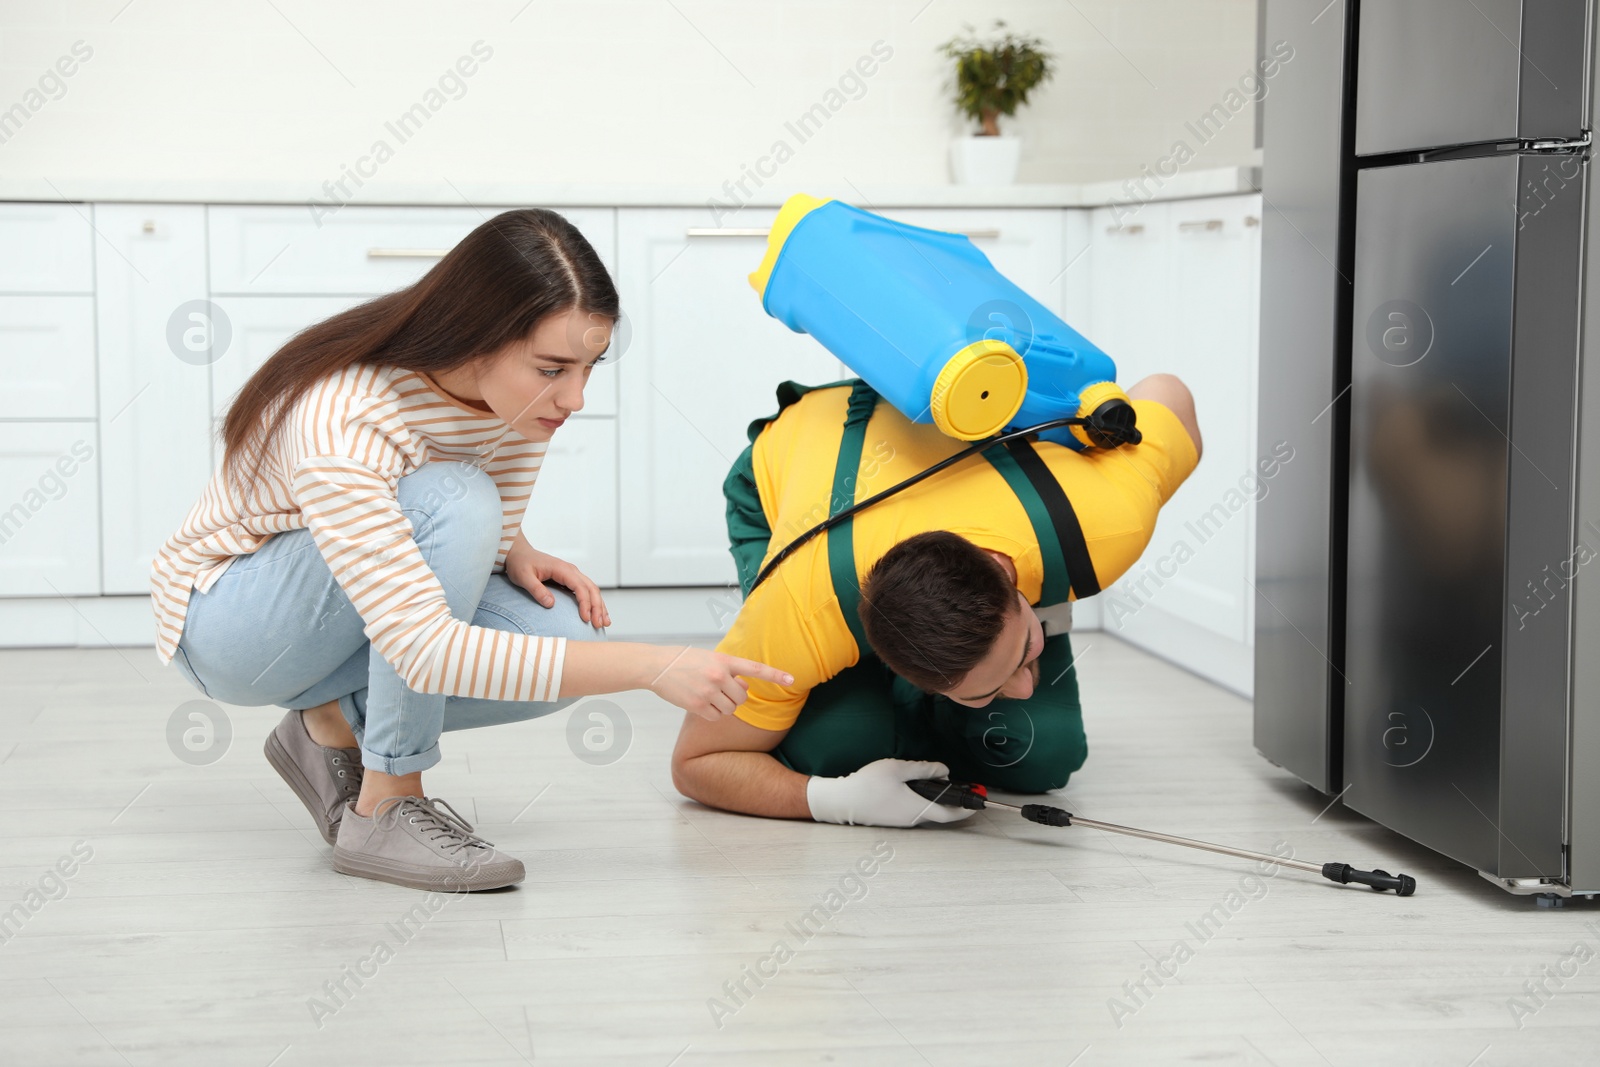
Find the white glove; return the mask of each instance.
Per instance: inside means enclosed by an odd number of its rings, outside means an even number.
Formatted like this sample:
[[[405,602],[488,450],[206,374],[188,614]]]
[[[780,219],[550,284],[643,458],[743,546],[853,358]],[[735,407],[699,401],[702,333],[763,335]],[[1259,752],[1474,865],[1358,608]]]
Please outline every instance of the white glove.
[[[947,823],[959,821],[975,813],[976,809],[956,808],[937,804],[922,797],[905,784],[909,780],[948,777],[948,768],[941,763],[884,758],[869,764],[845,777],[811,777],[807,784],[807,801],[813,820],[841,824],[910,827],[926,822]]]

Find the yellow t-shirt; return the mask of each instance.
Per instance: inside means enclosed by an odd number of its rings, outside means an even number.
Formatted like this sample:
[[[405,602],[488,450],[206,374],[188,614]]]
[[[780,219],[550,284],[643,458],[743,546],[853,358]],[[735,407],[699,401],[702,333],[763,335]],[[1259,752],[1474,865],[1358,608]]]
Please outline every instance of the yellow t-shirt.
[[[768,730],[787,730],[800,715],[810,690],[859,662],[859,651],[833,592],[825,532],[796,550],[746,600],[717,650],[771,664],[795,676],[792,687],[751,680],[749,699],[735,711],[743,721]],[[1108,585],[1130,568],[1148,545],[1158,512],[1198,463],[1195,446],[1175,414],[1156,401],[1133,400],[1142,443],[1080,452],[1049,442],[1036,442],[1034,447],[1074,506],[1100,585]],[[893,545],[926,531],[947,530],[1013,559],[1019,589],[1030,604],[1038,605],[1043,578],[1039,546],[1026,512],[1001,474],[983,456],[972,456],[852,518],[857,584]],[[827,517],[850,389],[843,386],[808,392],[760,432],[752,449],[753,476],[772,537],[763,565],[788,542]],[[968,446],[928,424],[914,424],[887,402],[880,400],[868,424],[852,498],[858,501],[892,486]]]

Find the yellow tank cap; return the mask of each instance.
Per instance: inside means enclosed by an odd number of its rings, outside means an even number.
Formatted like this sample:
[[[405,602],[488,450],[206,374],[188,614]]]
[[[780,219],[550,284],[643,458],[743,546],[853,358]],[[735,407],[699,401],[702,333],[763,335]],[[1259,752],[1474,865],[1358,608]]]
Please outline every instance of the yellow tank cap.
[[[1011,346],[1002,341],[985,339],[966,346],[949,359],[939,373],[930,396],[931,415],[938,428],[947,435],[963,440],[979,440],[997,433],[1013,418],[1023,403],[1027,387],[1027,369],[1022,359]]]
[[[758,269],[748,276],[749,283],[764,300],[765,288],[785,240],[798,222],[810,211],[830,201],[834,198],[816,198],[800,192],[790,196],[780,209],[769,231],[766,251]]]
[[[1086,417],[1107,400],[1118,399],[1131,403],[1125,392],[1114,381],[1101,381],[1086,386],[1080,393],[1080,403],[1076,415],[1080,417]],[[1085,445],[1092,448],[1098,447],[1081,425],[1072,425],[1069,431]]]

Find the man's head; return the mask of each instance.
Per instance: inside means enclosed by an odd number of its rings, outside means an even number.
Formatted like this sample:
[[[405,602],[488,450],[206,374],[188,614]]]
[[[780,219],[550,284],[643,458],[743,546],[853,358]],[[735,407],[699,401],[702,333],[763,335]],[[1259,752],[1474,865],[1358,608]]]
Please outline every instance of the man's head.
[[[1016,587],[1016,572],[1010,559],[947,531],[930,531],[898,543],[875,564],[863,583],[860,615],[872,650],[895,672],[926,691],[940,693],[969,706],[982,707],[997,697],[1024,699],[1031,696],[1038,682],[1038,657],[1045,641],[1038,618]]]

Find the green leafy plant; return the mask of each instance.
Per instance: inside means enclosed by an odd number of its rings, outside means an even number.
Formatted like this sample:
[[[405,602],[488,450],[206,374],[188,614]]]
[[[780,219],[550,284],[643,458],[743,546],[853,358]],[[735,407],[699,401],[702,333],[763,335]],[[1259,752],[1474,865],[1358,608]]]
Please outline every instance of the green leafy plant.
[[[941,54],[955,61],[954,80],[945,87],[953,91],[955,107],[964,115],[980,124],[979,135],[996,136],[1000,133],[998,122],[1000,115],[1013,116],[1018,108],[1026,104],[1031,91],[1055,75],[1055,57],[1038,37],[1005,32],[1005,21],[996,18],[993,29],[1001,34],[985,41],[977,38],[971,25],[963,24],[967,35],[953,38],[937,49]]]

